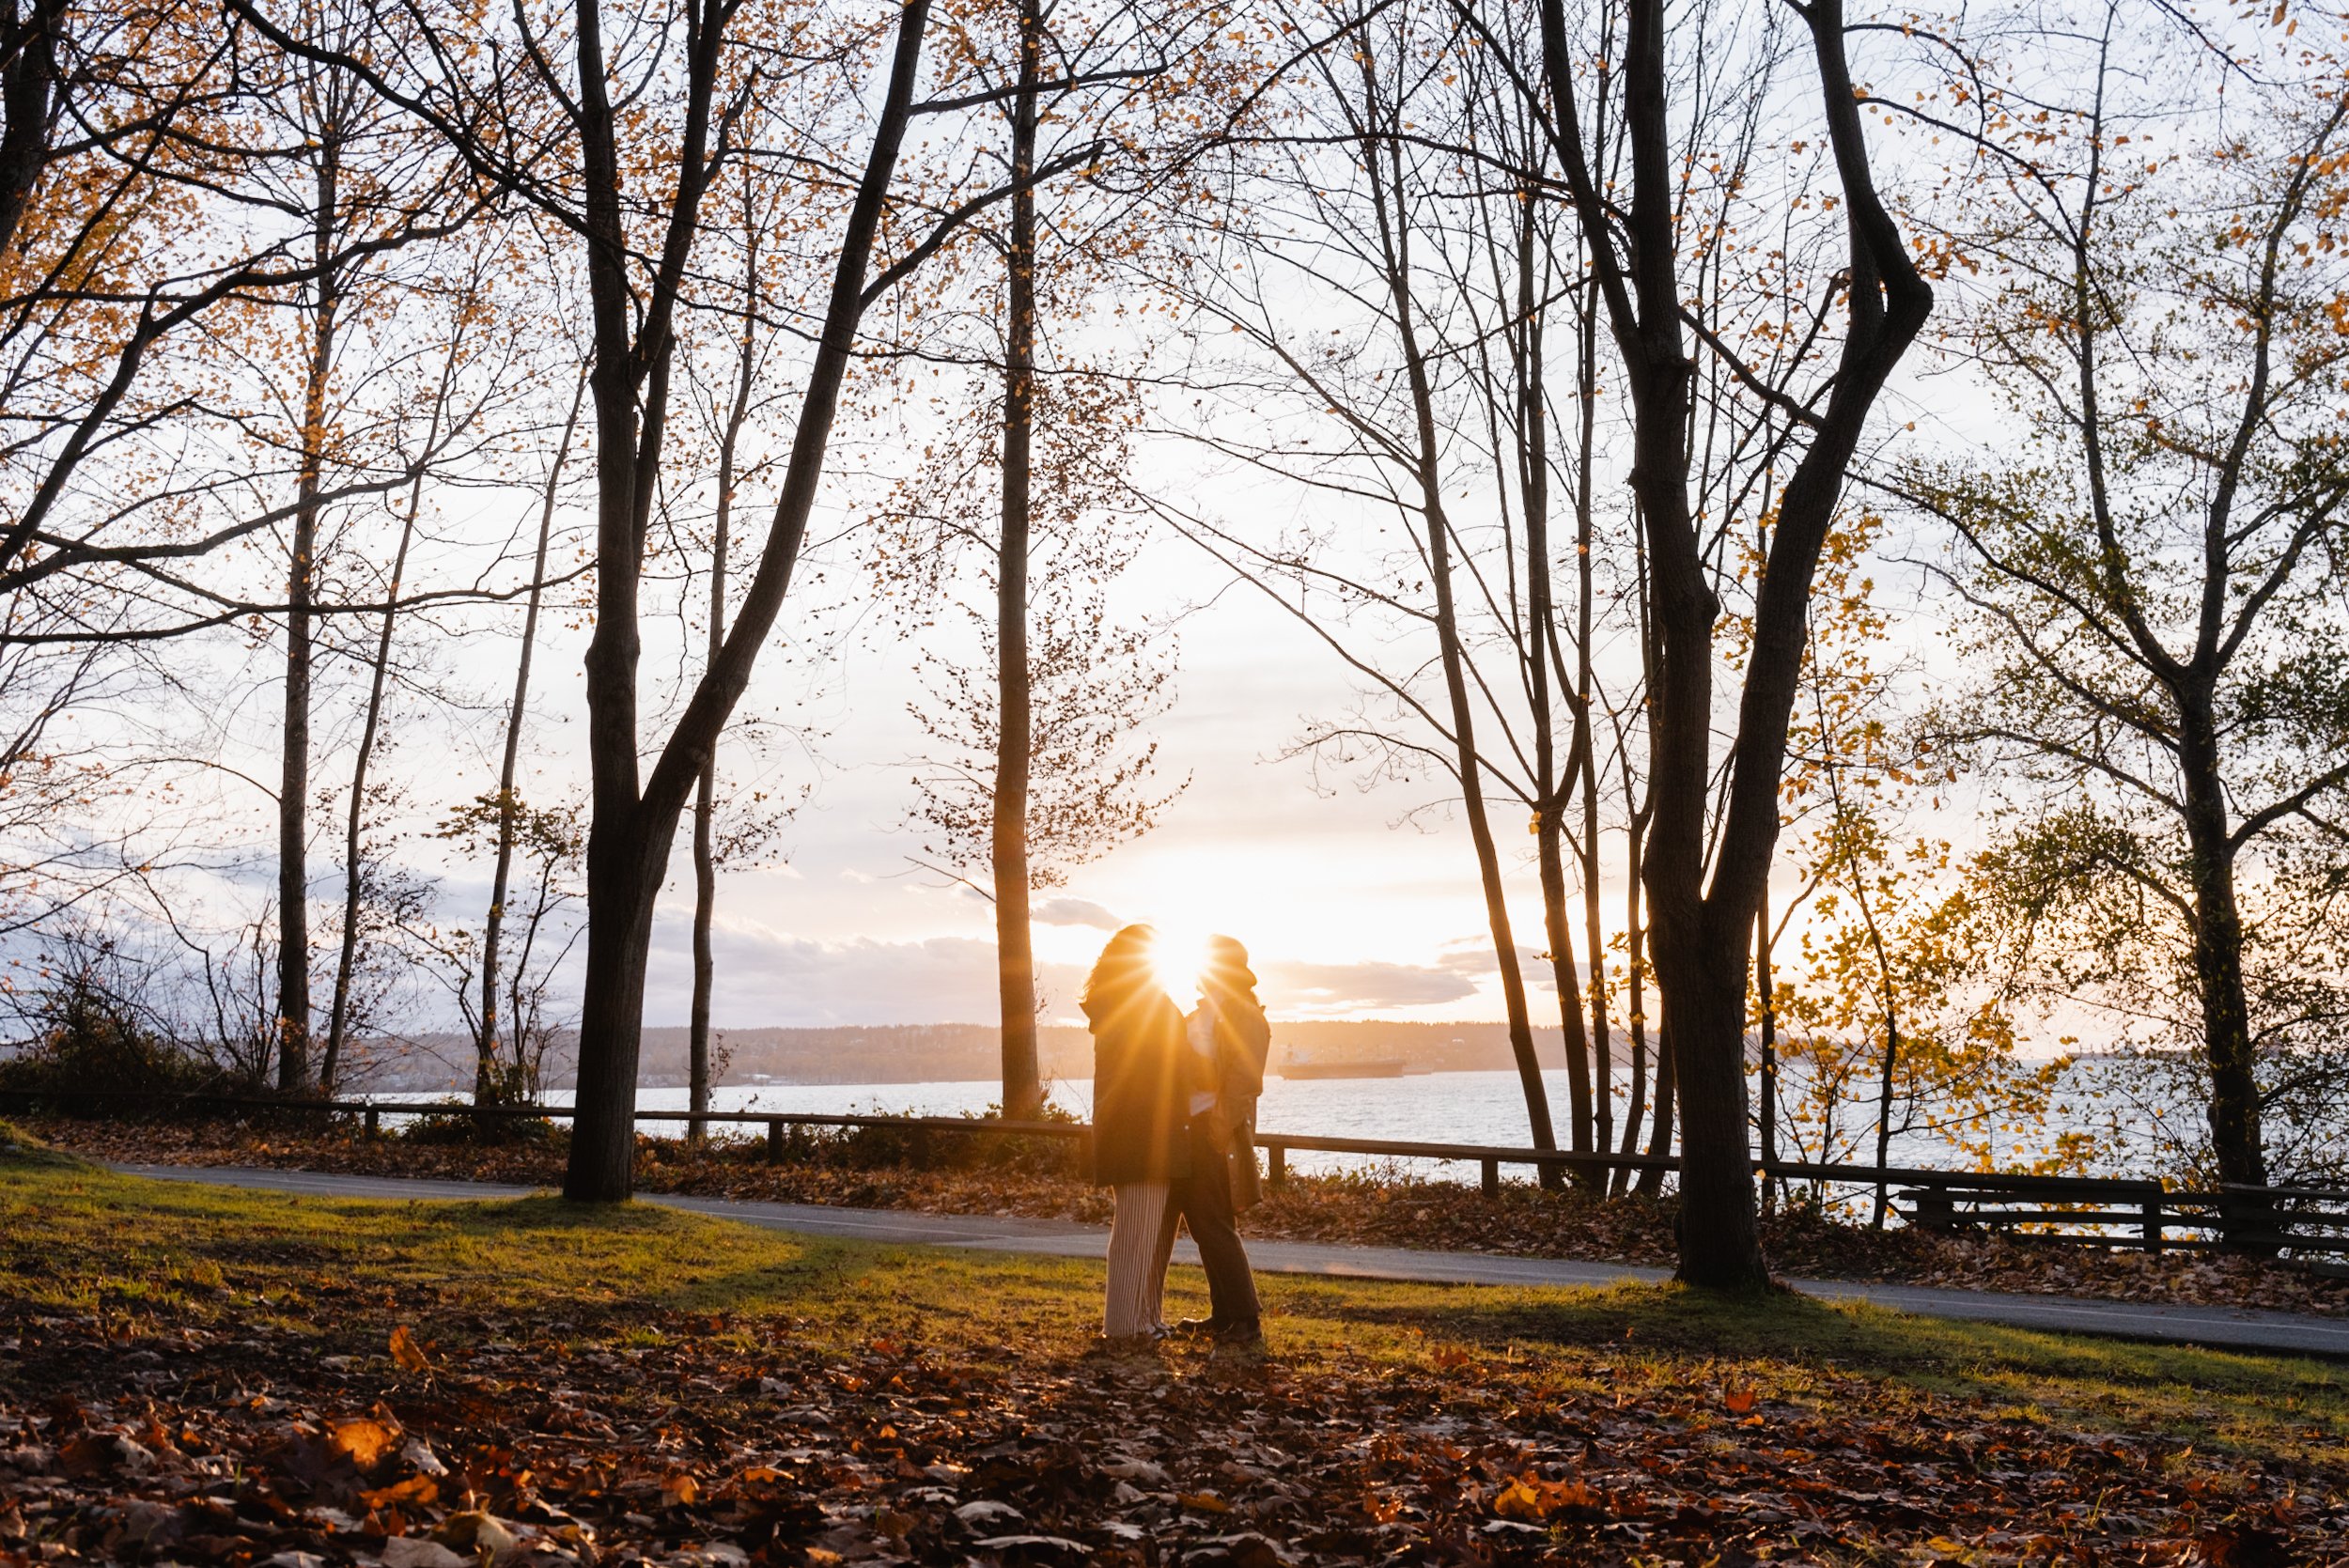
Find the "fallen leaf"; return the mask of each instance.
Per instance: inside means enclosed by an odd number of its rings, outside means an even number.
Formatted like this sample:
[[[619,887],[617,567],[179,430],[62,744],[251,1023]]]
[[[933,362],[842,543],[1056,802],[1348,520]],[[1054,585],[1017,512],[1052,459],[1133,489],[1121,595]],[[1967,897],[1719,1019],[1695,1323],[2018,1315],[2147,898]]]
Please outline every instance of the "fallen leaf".
[[[330,1442],[363,1471],[371,1470],[393,1450],[400,1436],[397,1432],[370,1418],[355,1418],[334,1422],[329,1427]]]
[[[424,1372],[429,1370],[430,1362],[406,1325],[394,1327],[390,1336],[389,1350],[394,1361],[402,1368],[412,1372]]]

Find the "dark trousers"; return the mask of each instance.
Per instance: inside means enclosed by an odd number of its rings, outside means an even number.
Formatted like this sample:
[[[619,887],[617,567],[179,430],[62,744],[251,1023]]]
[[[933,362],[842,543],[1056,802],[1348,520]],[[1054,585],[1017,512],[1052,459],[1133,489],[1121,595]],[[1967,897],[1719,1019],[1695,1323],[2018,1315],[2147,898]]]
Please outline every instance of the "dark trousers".
[[[1164,1231],[1165,1248],[1171,1248],[1177,1218],[1186,1220],[1199,1251],[1209,1287],[1212,1316],[1221,1322],[1254,1322],[1262,1316],[1251,1266],[1237,1231],[1226,1157],[1203,1117],[1190,1123],[1189,1135],[1191,1174],[1172,1182]]]

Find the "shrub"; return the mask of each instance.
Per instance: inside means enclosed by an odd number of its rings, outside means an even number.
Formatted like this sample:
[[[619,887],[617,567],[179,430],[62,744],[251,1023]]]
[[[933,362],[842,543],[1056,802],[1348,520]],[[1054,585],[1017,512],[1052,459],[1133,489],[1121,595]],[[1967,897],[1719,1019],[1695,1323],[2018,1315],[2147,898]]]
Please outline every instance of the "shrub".
[[[474,1101],[451,1096],[436,1102],[400,1127],[397,1135],[404,1141],[425,1145],[463,1145],[490,1146],[555,1145],[563,1135],[553,1121],[544,1116],[478,1115]]]
[[[76,962],[51,969],[46,986],[33,993],[21,1017],[33,1028],[32,1037],[0,1063],[0,1089],[34,1094],[44,1108],[71,1112],[123,1109],[122,1094],[177,1096],[220,1090],[224,1085],[215,1068],[152,1026],[146,1015],[112,984],[103,947]],[[168,1108],[163,1104],[132,1110]]]

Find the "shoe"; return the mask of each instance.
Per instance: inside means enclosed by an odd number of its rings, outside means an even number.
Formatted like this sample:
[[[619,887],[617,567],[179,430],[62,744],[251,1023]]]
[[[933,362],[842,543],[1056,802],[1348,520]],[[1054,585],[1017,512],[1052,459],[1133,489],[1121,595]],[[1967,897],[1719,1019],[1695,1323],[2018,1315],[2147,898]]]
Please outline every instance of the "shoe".
[[[1186,1318],[1178,1321],[1165,1331],[1170,1337],[1182,1338],[1217,1337],[1226,1326],[1223,1320],[1211,1316],[1205,1318]]]
[[[1218,1325],[1211,1330],[1214,1341],[1218,1345],[1237,1348],[1262,1348],[1264,1338],[1259,1318],[1230,1320]]]

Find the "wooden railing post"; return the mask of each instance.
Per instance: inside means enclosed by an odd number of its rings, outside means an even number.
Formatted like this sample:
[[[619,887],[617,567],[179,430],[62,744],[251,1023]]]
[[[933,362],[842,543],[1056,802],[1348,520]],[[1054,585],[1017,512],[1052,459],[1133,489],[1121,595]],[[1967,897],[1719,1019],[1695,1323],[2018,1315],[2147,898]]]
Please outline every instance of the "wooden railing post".
[[[1487,1199],[1497,1199],[1500,1194],[1500,1161],[1496,1158],[1488,1157],[1481,1160],[1481,1184],[1483,1196]]]
[[[2140,1205],[2144,1219],[2139,1229],[2145,1249],[2158,1252],[2163,1248],[2163,1199],[2156,1196],[2148,1199]]]
[[[1264,1144],[1268,1158],[1267,1185],[1275,1188],[1284,1188],[1287,1182],[1287,1171],[1285,1162],[1286,1145],[1276,1141]]]
[[[364,1119],[365,1137],[371,1141],[380,1137],[380,1110],[374,1104],[368,1104],[366,1110]]]
[[[1920,1229],[1934,1232],[1947,1232],[1954,1229],[1954,1202],[1945,1188],[1920,1188],[1916,1193],[1913,1221]]]
[[[782,1163],[785,1157],[786,1144],[785,1122],[779,1117],[767,1119],[766,1162],[770,1165]]]

